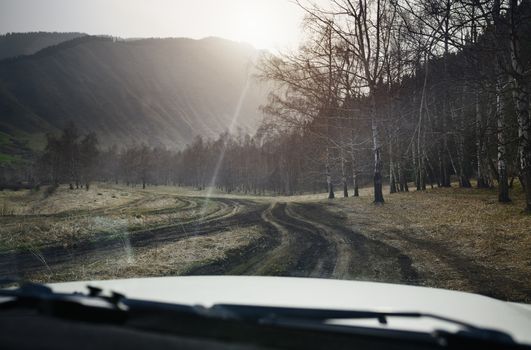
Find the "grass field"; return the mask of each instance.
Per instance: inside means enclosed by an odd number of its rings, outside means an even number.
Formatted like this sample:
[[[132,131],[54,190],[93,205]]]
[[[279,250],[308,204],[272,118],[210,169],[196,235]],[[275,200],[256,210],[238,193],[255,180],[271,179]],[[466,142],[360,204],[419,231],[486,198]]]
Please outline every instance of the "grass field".
[[[531,302],[531,216],[522,213],[523,201],[515,190],[512,204],[498,204],[494,190],[449,188],[387,195],[384,207],[371,204],[371,189],[363,189],[359,198],[338,198],[330,202],[321,194],[281,197],[260,197],[162,186],[145,189],[96,183],[90,190],[69,190],[65,185],[52,192],[44,188],[39,192],[25,190],[0,192],[0,275],[22,277],[46,282],[148,276],[203,274],[228,274],[306,276],[404,283],[470,291],[509,300]]]

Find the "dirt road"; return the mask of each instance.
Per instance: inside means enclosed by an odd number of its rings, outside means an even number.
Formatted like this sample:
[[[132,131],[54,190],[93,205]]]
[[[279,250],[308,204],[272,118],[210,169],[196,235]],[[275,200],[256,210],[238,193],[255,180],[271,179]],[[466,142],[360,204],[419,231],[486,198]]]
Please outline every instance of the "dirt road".
[[[267,240],[268,246],[252,246],[230,252],[225,259],[189,270],[189,274],[227,274],[270,275],[372,280],[413,284],[418,284],[418,275],[411,265],[411,260],[396,249],[377,241],[372,241],[346,227],[341,226],[341,221],[335,225],[325,224],[323,216],[332,215],[321,207],[310,204],[273,203],[261,215],[261,224],[266,227],[270,239]]]
[[[126,235],[81,241],[72,246],[51,246],[23,251],[12,251],[0,253],[0,276],[24,276],[45,269],[61,269],[61,265],[78,260],[91,260],[114,255],[117,251],[142,247],[152,247],[169,242],[173,242],[200,235],[213,235],[230,229],[235,226],[242,227],[258,225],[263,229],[263,235],[252,243],[236,250],[228,251],[223,259],[190,269],[187,274],[235,274],[258,275],[301,276],[332,278],[378,280],[397,282],[417,283],[418,276],[407,257],[395,249],[377,241],[372,241],[338,223],[334,226],[323,223],[322,216],[328,214],[317,206],[306,204],[292,204],[282,203],[262,204],[240,199],[213,198],[220,209],[196,219],[151,230],[130,233]],[[188,199],[180,210],[194,208],[195,201]]]
[[[205,198],[186,197],[180,199],[179,205],[173,208],[155,209],[159,212],[193,210],[195,214],[186,219],[161,227],[112,236],[103,235],[68,246],[53,245],[35,249],[12,251],[0,253],[0,276],[30,277],[39,271],[53,272],[67,269],[79,261],[87,262],[105,259],[112,261],[112,257],[125,250],[149,249],[199,236],[212,236],[236,228],[259,227],[261,234],[249,243],[226,251],[221,258],[204,262],[190,267],[183,273],[189,275],[266,275],[312,277],[363,280],[420,285],[426,285],[426,276],[415,268],[420,262],[407,250],[391,246],[383,240],[369,238],[343,216],[328,210],[321,202],[263,202],[234,198],[211,198],[215,209],[206,213],[200,212]],[[402,232],[393,232],[413,248],[430,250],[441,259],[448,259],[462,279],[466,279],[475,291],[504,299],[515,299],[508,290],[497,285],[505,283],[502,279],[493,281],[478,265],[462,257],[452,255],[450,250],[413,239]],[[524,301],[530,293],[522,283],[523,297]]]

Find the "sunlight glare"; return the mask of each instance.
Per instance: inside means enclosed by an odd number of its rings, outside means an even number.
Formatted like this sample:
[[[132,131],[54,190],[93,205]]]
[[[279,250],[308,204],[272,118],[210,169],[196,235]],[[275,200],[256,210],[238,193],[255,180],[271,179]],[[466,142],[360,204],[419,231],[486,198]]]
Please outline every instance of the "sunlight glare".
[[[235,40],[248,43],[259,49],[278,49],[286,45],[286,37],[293,35],[293,29],[286,25],[286,20],[282,18],[285,14],[286,10],[286,0],[259,0],[255,1],[243,0],[236,0],[227,3],[229,16],[227,20],[227,29],[226,36]]]

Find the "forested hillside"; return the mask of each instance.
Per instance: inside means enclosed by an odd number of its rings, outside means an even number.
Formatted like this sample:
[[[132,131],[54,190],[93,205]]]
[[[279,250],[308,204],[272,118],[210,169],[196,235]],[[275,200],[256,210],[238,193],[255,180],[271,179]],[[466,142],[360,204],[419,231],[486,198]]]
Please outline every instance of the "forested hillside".
[[[34,32],[28,33],[8,33],[4,35],[0,35],[0,60],[7,58],[25,55],[30,55],[47,47],[56,45],[62,42],[74,39],[86,35],[82,33]]]
[[[254,131],[259,117],[258,106],[264,101],[265,95],[252,81],[253,63],[259,53],[250,46],[216,38],[199,40],[185,39],[162,39],[118,40],[114,38],[85,36],[44,49],[33,55],[7,59],[0,63],[0,130],[10,135],[41,136],[50,131],[58,131],[72,120],[83,130],[97,132],[102,146],[116,145],[121,147],[135,142],[181,149],[197,135],[212,137],[232,126]]]

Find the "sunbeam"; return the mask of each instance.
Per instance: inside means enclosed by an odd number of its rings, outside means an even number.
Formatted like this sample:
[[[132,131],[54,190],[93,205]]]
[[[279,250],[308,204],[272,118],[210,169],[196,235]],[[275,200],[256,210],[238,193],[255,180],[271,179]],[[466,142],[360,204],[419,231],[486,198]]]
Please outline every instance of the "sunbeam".
[[[215,186],[217,178],[225,157],[226,149],[226,145],[224,142],[219,155],[210,181],[207,187],[206,200],[205,200],[201,210],[201,217],[203,217]],[[246,96],[249,89],[251,77],[250,76],[249,69],[247,69],[246,81],[242,90],[239,97],[235,110],[228,128],[228,133],[231,134],[237,124],[240,114],[241,108]]]

